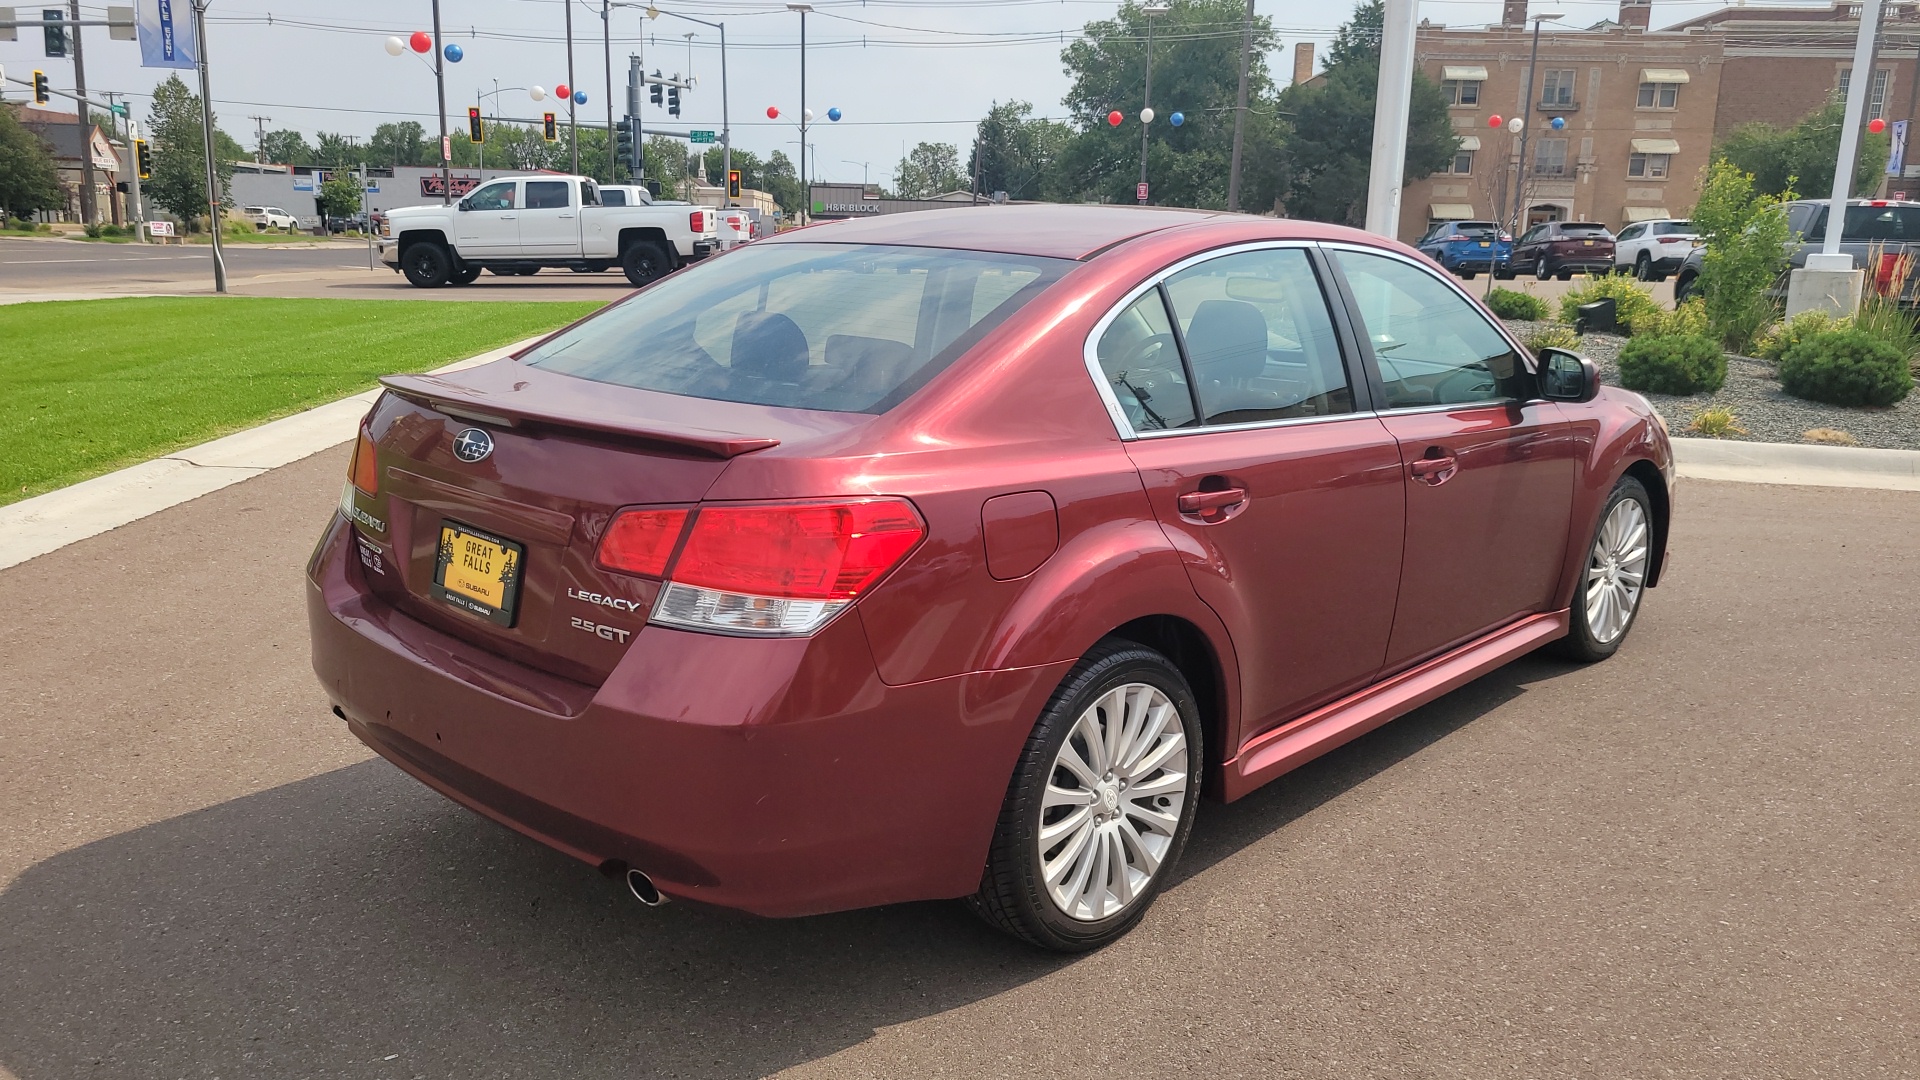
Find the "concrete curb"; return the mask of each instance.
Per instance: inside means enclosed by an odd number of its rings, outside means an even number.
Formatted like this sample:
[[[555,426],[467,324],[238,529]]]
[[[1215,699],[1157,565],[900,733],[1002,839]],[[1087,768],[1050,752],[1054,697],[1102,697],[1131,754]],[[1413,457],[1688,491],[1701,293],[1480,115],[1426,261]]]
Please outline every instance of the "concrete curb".
[[[1841,487],[1920,491],[1920,451],[1711,440],[1698,438],[1674,438],[1673,443],[1677,471],[1682,478],[1782,485]]]
[[[358,424],[379,392],[372,390],[0,508],[0,569],[4,569],[315,454],[353,438]],[[496,361],[542,338],[542,334],[434,370],[437,374]]]

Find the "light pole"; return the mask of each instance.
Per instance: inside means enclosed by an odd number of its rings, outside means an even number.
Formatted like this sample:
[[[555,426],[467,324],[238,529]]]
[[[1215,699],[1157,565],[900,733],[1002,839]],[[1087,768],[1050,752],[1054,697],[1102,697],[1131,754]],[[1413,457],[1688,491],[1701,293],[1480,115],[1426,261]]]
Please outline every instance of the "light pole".
[[[809,114],[806,103],[806,14],[814,9],[808,3],[787,3],[787,9],[798,13],[800,17],[800,102],[801,106],[800,123],[800,180],[802,188],[805,220],[809,220],[812,206],[810,185],[808,179],[807,132]]]
[[[567,101],[569,130],[571,146],[571,172],[579,174],[579,155],[576,106],[573,94],[578,91],[575,82],[572,25],[571,11],[574,0],[563,0],[566,47],[567,87],[569,93]],[[438,24],[437,7],[438,0],[436,0],[436,37]]]
[[[495,90],[486,92],[476,90],[476,105],[481,105],[485,98],[493,98],[495,102],[495,111],[491,119],[497,124],[498,120],[498,94],[519,90],[528,92],[530,99],[535,102],[541,102],[545,96],[545,89],[539,86],[527,87],[500,87],[496,78]],[[478,145],[480,182],[484,182],[484,142]]]
[[[1527,70],[1527,83],[1522,105],[1522,124],[1520,133],[1519,160],[1516,170],[1513,198],[1512,227],[1516,245],[1521,231],[1520,222],[1522,197],[1528,166],[1526,156],[1528,139],[1532,125],[1531,117],[1536,108],[1534,99],[1535,77],[1542,22],[1555,21],[1563,17],[1563,13],[1544,13],[1529,17],[1533,25],[1532,44]]]
[[[862,165],[863,171],[863,191],[866,187],[868,182],[868,171],[870,166],[870,162],[860,161],[855,161],[848,159],[841,159],[842,163]]]
[[[724,22],[711,22],[675,12],[664,11],[650,4],[645,10],[646,18],[656,20],[664,15],[716,29],[720,35],[722,107],[723,114],[721,140],[723,155],[723,190],[731,174],[731,146],[728,89],[726,30]],[[723,195],[723,205],[731,205],[731,195]],[[691,73],[691,56],[689,39],[689,76]]]
[[[214,151],[214,126],[211,104],[205,21],[208,0],[191,0],[195,18],[196,60],[201,95],[203,127],[203,146],[205,157],[211,249],[214,264],[216,293],[227,293],[227,277],[221,245],[220,194]],[[83,142],[82,159],[91,159]],[[84,115],[86,106],[82,102],[78,110]]]
[[[1141,8],[1147,19],[1147,31],[1145,43],[1145,81],[1141,117],[1141,145],[1138,202],[1144,206],[1148,201],[1147,189],[1148,179],[1148,139],[1153,113],[1151,107],[1152,46],[1153,18],[1170,10],[1172,5],[1164,0],[1150,0]]]

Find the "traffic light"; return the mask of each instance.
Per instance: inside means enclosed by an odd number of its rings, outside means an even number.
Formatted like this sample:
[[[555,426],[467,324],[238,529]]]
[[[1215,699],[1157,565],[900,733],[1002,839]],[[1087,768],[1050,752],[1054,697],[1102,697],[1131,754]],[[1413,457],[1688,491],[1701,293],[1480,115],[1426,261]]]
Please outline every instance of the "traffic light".
[[[152,156],[149,144],[145,139],[136,139],[134,143],[136,174],[141,180],[150,179],[152,174]]]
[[[727,198],[740,198],[742,189],[742,170],[735,169],[728,172],[727,183]]]
[[[554,142],[558,140],[556,117],[555,113],[546,111],[543,115],[543,139],[548,142]]]
[[[657,82],[652,82],[649,87],[649,92],[650,102],[658,107],[663,104],[663,87]],[[657,70],[652,77],[657,80],[660,76]]]
[[[674,117],[679,117],[681,113],[681,97],[680,88],[676,86],[670,86],[667,90],[667,106],[669,114]]]
[[[36,69],[33,73],[32,78],[34,101],[35,105],[44,105],[50,101],[50,91],[48,79],[44,72]]]
[[[45,56],[49,58],[63,58],[68,55],[66,33],[63,27],[54,25],[64,19],[64,12],[57,9],[48,9],[42,11],[44,25]]]
[[[635,139],[637,124],[634,117],[628,116],[618,121],[616,127],[616,158],[628,164],[629,168],[637,172],[635,161]]]
[[[479,144],[484,142],[484,133],[481,116],[480,107],[468,107],[469,121],[469,137],[471,143]]]

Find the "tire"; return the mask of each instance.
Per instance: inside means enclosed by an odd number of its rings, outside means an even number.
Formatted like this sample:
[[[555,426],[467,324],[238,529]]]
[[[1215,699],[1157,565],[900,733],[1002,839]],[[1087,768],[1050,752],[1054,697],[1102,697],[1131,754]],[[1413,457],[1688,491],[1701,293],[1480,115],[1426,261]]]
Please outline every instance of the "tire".
[[[597,261],[589,264],[578,264],[568,267],[573,273],[600,273],[606,271],[611,265],[610,263]]]
[[[1558,651],[1567,658],[1582,663],[1599,662],[1617,652],[1631,628],[1645,594],[1644,580],[1653,558],[1654,520],[1650,498],[1644,486],[1634,477],[1621,477],[1603,507],[1586,558],[1581,564],[1570,612],[1570,633],[1560,641]]]
[[[1688,299],[1693,295],[1697,281],[1697,276],[1691,276],[1683,273],[1675,283],[1675,299],[1676,305]]]
[[[458,286],[470,285],[480,277],[482,270],[476,266],[467,265],[450,275],[449,280],[450,284]]]
[[[1473,271],[1462,271],[1459,276],[1464,280],[1474,280],[1476,276],[1477,272]]]
[[[1644,282],[1651,282],[1657,280],[1654,274],[1650,257],[1646,252],[1642,252],[1637,258],[1634,269],[1634,275],[1637,280]]]
[[[422,242],[409,247],[401,258],[401,268],[406,278],[413,286],[423,288],[437,288],[448,284],[452,271],[450,258],[444,247],[436,243]]]
[[[1010,782],[979,889],[968,903],[988,924],[1034,945],[1061,953],[1098,949],[1124,935],[1140,919],[1170,875],[1191,832],[1203,776],[1204,746],[1197,704],[1183,676],[1163,655],[1147,647],[1118,639],[1102,642],[1077,663],[1047,704],[1025,746]],[[1123,750],[1119,759],[1149,766],[1130,776],[1127,766],[1106,771],[1105,748],[1086,735],[1104,733],[1103,720],[1117,710],[1125,731],[1142,712],[1150,719],[1163,703],[1173,708],[1155,735]],[[1050,884],[1046,858],[1051,852],[1060,885]],[[1120,874],[1110,873],[1115,852],[1121,856]],[[1083,792],[1087,802],[1054,797]],[[1043,841],[1043,830],[1067,828]],[[1135,794],[1124,794],[1128,781],[1136,783]]]
[[[1554,275],[1557,280],[1565,282],[1571,280],[1573,273],[1571,270],[1560,270]]]
[[[663,250],[654,242],[635,242],[622,254],[621,267],[630,282],[637,287],[644,286],[671,271],[671,264]]]
[[[1513,269],[1510,267],[1507,269],[1493,271],[1493,277],[1497,280],[1513,280],[1516,275]]]
[[[1546,258],[1543,256],[1535,263],[1534,270],[1536,279],[1543,282],[1550,280],[1553,276],[1549,268]]]

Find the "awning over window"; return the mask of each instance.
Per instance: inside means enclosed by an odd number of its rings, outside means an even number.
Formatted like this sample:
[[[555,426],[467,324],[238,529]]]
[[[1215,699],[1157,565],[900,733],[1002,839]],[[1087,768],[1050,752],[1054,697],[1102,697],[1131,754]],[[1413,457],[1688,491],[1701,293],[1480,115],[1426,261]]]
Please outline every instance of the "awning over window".
[[[1671,217],[1666,208],[1662,207],[1643,207],[1627,206],[1625,210],[1625,218],[1628,223],[1632,223],[1651,220],[1666,219]]]
[[[1463,151],[1476,151],[1481,149],[1481,143],[1479,137],[1474,135],[1460,136],[1459,149]]]
[[[1487,68],[1482,66],[1443,66],[1443,80],[1468,81],[1485,81],[1489,78]]]
[[[1683,69],[1651,69],[1642,69],[1641,76],[1641,82],[1659,84],[1687,84],[1690,80],[1689,73]]]
[[[1430,220],[1440,221],[1463,220],[1471,219],[1475,216],[1473,207],[1469,204],[1434,203],[1430,205]]]
[[[1680,153],[1680,147],[1677,141],[1666,139],[1635,139],[1630,142],[1632,152],[1636,153],[1673,155]]]

